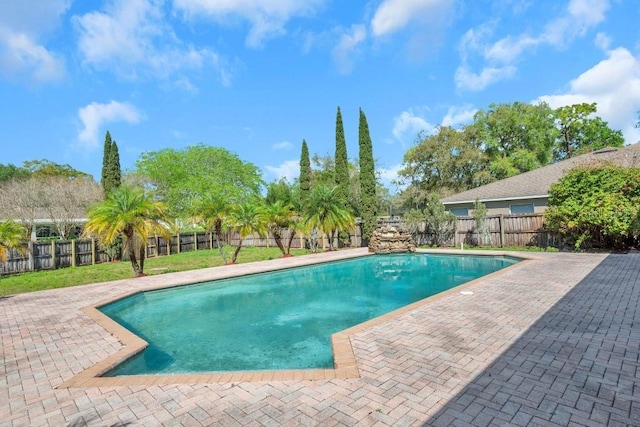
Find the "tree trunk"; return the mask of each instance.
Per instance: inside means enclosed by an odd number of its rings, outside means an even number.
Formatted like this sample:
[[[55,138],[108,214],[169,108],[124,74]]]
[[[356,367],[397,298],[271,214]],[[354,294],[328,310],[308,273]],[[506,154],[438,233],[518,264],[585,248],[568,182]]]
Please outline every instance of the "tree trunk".
[[[287,244],[286,251],[286,255],[290,255],[291,246],[293,241],[296,234],[295,230],[290,230],[290,233],[289,238]]]
[[[568,126],[565,130],[564,134],[566,153],[566,158],[571,158],[571,148],[569,132]]]
[[[237,257],[241,249],[242,245],[242,238],[240,238],[238,245],[235,250],[233,254],[231,264],[235,264],[237,259]]]
[[[134,271],[136,277],[140,277],[142,274],[142,270],[137,260],[136,255],[133,236],[126,235],[127,241],[127,245],[131,264]]]
[[[146,242],[141,241],[140,244],[139,253],[139,257],[140,271],[139,276],[143,276],[144,274],[143,269],[144,271],[144,264],[146,256]]]
[[[227,256],[224,251],[224,248],[220,241],[220,238],[217,234],[216,237],[216,244],[219,252],[225,264],[228,263]]]
[[[215,228],[216,244],[219,252],[225,264],[229,263],[228,262],[227,257],[224,251],[223,246],[221,243],[222,231],[222,221],[218,219],[215,223]]]
[[[318,232],[317,227],[313,227],[310,234],[309,238],[309,242],[310,248],[313,253],[316,253],[318,248]]]
[[[329,246],[328,251],[332,251],[333,250],[334,242],[334,230],[330,230],[330,231],[326,233]]]
[[[284,247],[282,241],[281,233],[279,228],[271,230],[274,237],[276,244],[281,251],[283,255],[287,255]]]

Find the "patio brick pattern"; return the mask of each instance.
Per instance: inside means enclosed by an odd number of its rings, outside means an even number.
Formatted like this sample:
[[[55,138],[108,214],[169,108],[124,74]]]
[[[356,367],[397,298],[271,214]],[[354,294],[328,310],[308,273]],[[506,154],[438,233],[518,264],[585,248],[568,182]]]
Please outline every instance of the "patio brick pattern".
[[[86,307],[137,289],[153,288],[165,282],[186,283],[243,272],[362,254],[360,249],[243,265],[201,270],[18,295],[0,300],[1,373],[0,378],[0,426],[115,426],[119,425],[166,426],[305,426],[395,425],[462,426],[516,425],[567,426],[640,425],[640,254],[591,254],[543,253],[517,267],[476,281],[464,287],[465,295],[456,289],[379,320],[344,332],[350,341],[358,370],[353,377],[315,380],[295,377],[275,379],[267,374],[257,381],[206,382],[207,374],[151,385],[115,385],[96,387],[60,387],[122,349],[122,343],[82,310]]]

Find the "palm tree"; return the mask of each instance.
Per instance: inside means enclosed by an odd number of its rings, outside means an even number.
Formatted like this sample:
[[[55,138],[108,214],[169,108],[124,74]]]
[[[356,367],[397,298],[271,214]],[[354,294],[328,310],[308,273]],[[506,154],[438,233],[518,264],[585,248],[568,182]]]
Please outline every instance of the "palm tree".
[[[305,237],[306,226],[304,218],[299,214],[294,217],[292,222],[289,225],[289,232],[290,232],[286,247],[287,253],[290,256],[290,250],[295,236],[299,234],[301,237]]]
[[[330,187],[324,184],[319,184],[314,187],[310,195],[307,222],[310,226],[318,229],[327,235],[329,243],[329,250],[333,250],[335,237],[336,232],[349,229],[355,225],[355,218],[349,210],[344,207],[344,203],[339,194],[338,186]]]
[[[249,234],[257,233],[264,236],[267,232],[264,210],[261,206],[250,202],[242,202],[242,203],[231,206],[226,219],[226,225],[231,229],[237,231],[240,235],[239,241],[233,254],[231,262],[232,264],[236,262],[238,254],[241,249],[243,241]]]
[[[214,233],[218,250],[225,263],[227,263],[227,258],[221,241],[224,222],[229,209],[228,204],[219,194],[209,193],[203,195],[201,200],[194,205],[194,219],[202,224],[207,232]]]
[[[298,216],[292,205],[286,203],[281,200],[277,200],[273,204],[269,205],[265,208],[265,218],[268,229],[273,234],[275,242],[284,256],[290,256],[290,248],[296,232],[293,226]],[[289,228],[290,232],[288,242],[286,249],[282,241],[282,231]]]
[[[26,227],[11,220],[0,222],[0,262],[4,263],[7,259],[7,252],[11,249],[15,249],[24,250],[25,239],[27,231]]]
[[[103,244],[108,245],[113,243],[119,236],[124,235],[125,239],[125,246],[128,250],[131,263],[136,277],[143,276],[146,243],[149,236],[159,234],[169,239],[169,232],[166,226],[168,222],[165,205],[161,202],[155,201],[141,189],[125,185],[123,185],[111,191],[107,199],[94,207],[88,213],[88,220],[84,230],[85,234],[91,234],[99,236]],[[139,263],[136,257],[135,248],[136,242],[139,246]]]

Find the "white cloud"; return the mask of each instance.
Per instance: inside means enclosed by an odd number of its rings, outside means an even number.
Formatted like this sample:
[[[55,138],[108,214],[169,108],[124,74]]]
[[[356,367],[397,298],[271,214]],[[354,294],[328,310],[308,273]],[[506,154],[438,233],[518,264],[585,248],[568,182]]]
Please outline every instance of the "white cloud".
[[[111,100],[108,104],[102,104],[93,102],[86,106],[79,109],[78,114],[83,127],[78,135],[78,140],[81,145],[87,148],[95,148],[99,142],[99,137],[98,133],[101,129],[102,125],[106,123],[124,121],[130,123],[138,123],[142,118],[142,114],[132,105],[128,103],[123,103]]]
[[[326,49],[327,46],[332,46],[331,53],[334,62],[339,72],[346,75],[352,71],[355,60],[361,52],[365,43],[374,38],[380,38],[400,31],[410,26],[406,42],[407,58],[412,61],[418,60],[439,47],[445,27],[451,22],[454,0],[383,0],[375,11],[372,19],[362,24],[353,24],[349,27],[337,26],[330,29],[318,32],[306,31],[300,34],[303,53],[308,53],[314,48]]]
[[[634,127],[637,117],[636,113],[640,108],[640,59],[632,55],[627,49],[618,48],[608,52],[606,58],[571,81],[567,93],[541,96],[537,101],[546,101],[552,108],[579,103],[585,103],[597,102],[597,115],[607,122],[612,129],[618,129],[622,131],[627,143],[633,143],[640,140],[640,130]]]
[[[230,81],[230,74],[217,54],[209,49],[197,49],[192,46],[182,44],[169,25],[165,22],[161,0],[111,0],[104,11],[94,11],[81,16],[75,16],[74,20],[79,36],[78,46],[84,63],[98,69],[111,70],[128,79],[138,79],[141,73],[165,78],[186,70],[199,70],[206,66],[210,66],[218,72],[222,85],[228,85]],[[195,87],[187,85],[186,89],[193,92]]]
[[[145,60],[146,53],[152,49],[151,42],[154,36],[160,36],[162,29],[162,24],[160,19],[161,11],[157,5],[144,0],[133,0],[129,2],[115,0],[109,6],[106,12],[96,11],[74,17],[80,34],[79,47],[85,62],[95,66],[107,68],[112,66],[114,62],[124,61],[125,64],[137,63]]]
[[[384,41],[399,33],[404,40],[404,53],[408,61],[419,62],[433,56],[442,49],[446,39],[446,30],[455,19],[455,8],[456,0],[383,0],[376,9],[373,16],[369,23],[372,38]]]
[[[470,57],[480,54],[486,49],[485,45],[486,45],[485,39],[491,36],[494,30],[494,23],[486,23],[476,28],[468,29],[458,42],[457,49],[462,62],[466,64]]]
[[[568,7],[569,15],[578,20],[576,24],[578,26],[591,25],[596,24],[604,20],[605,11],[609,8],[609,0],[571,0]]]
[[[455,127],[458,125],[467,124],[473,121],[473,117],[478,110],[470,105],[464,105],[462,106],[455,106],[449,107],[447,113],[440,124],[443,126]]]
[[[516,67],[512,66],[498,67],[484,67],[480,73],[475,73],[466,66],[463,65],[458,67],[455,73],[454,80],[458,89],[464,89],[474,91],[479,91],[483,90],[488,86],[496,82],[504,80],[513,77],[516,72]]]
[[[275,150],[289,150],[293,148],[294,146],[291,142],[287,141],[283,141],[272,145],[272,148]]]
[[[571,0],[563,14],[559,17],[549,21],[540,34],[534,35],[524,33],[516,36],[509,35],[493,43],[485,41],[495,32],[497,23],[487,23],[466,32],[459,42],[458,49],[460,53],[461,63],[454,78],[458,89],[463,89],[479,91],[494,83],[513,77],[517,71],[515,64],[525,52],[541,45],[548,45],[559,49],[564,48],[577,37],[583,36],[590,30],[605,20],[606,12],[609,8],[609,0]],[[469,63],[472,56],[480,56],[484,63],[480,72],[472,71]],[[601,37],[596,43],[605,44],[606,40]]]
[[[517,70],[515,66],[503,64],[506,59],[512,60],[520,54],[525,45],[529,43],[526,39],[516,40],[505,38],[491,46],[485,41],[493,35],[497,24],[493,22],[488,22],[476,28],[468,30],[461,38],[457,48],[461,59],[461,63],[454,74],[454,81],[458,90],[480,91],[492,84],[513,77]],[[474,72],[469,64],[472,58],[481,55],[486,62],[480,72]]]
[[[282,163],[278,166],[265,166],[264,169],[277,179],[286,178],[288,182],[293,182],[293,180],[299,176],[300,172],[299,160],[287,160]]]
[[[498,11],[504,10],[508,10],[515,15],[519,15],[525,13],[531,6],[533,2],[532,0],[499,0],[493,4],[494,7],[498,7]]]
[[[364,25],[357,25],[353,24],[349,30],[344,31],[341,35],[338,43],[333,50],[332,55],[339,71],[345,74],[351,72],[353,65],[352,55],[357,51],[358,47],[366,38],[366,30]]]
[[[338,71],[343,74],[347,74],[351,72],[354,66],[354,60],[360,55],[364,43],[368,37],[366,26],[362,24],[354,24],[347,28],[338,26],[318,32],[306,31],[300,34],[302,53],[308,54],[314,49],[330,52],[334,63]]]
[[[509,36],[500,40],[493,45],[487,48],[484,55],[487,60],[505,63],[510,63],[516,59],[519,58],[523,51],[530,47],[535,46],[540,42],[536,39],[527,35],[523,35],[514,39]]]
[[[402,112],[394,118],[394,124],[392,130],[393,139],[387,140],[390,144],[397,140],[404,146],[417,141],[419,137],[432,135],[436,133],[439,126],[448,126],[453,127],[472,122],[477,109],[468,104],[458,106],[450,106],[439,124],[433,124],[428,121],[425,116],[428,111],[428,107],[422,107],[410,108]]]
[[[377,9],[371,21],[371,28],[374,36],[379,37],[391,34],[406,27],[412,21],[423,21],[438,22],[443,14],[448,14],[454,3],[452,0],[384,0]]]
[[[185,91],[195,95],[199,93],[199,89],[195,85],[191,83],[190,79],[189,79],[185,77],[179,77],[174,83],[175,86],[184,90]]]
[[[568,6],[566,14],[548,23],[540,37],[541,41],[548,43],[555,46],[563,47],[574,38],[585,35],[588,30],[600,23],[604,21],[606,12],[609,8],[609,0],[571,0]]]
[[[409,139],[413,142],[420,132],[431,132],[434,130],[435,126],[426,121],[423,117],[417,115],[411,110],[407,111],[404,111],[398,116],[394,118],[394,125],[392,131],[393,136],[400,141],[405,142]]]
[[[246,39],[246,45],[252,47],[261,47],[266,39],[275,37],[285,33],[285,24],[294,17],[312,15],[326,0],[221,0],[217,1],[205,0],[174,0],[174,8],[183,12],[186,17],[193,18],[203,14],[222,24],[231,24],[234,20],[249,21],[251,28]]]
[[[398,172],[403,168],[403,164],[397,164],[387,168],[377,168],[376,173],[378,178],[383,185],[385,187],[389,189],[397,188],[394,189],[400,190],[407,186],[403,185],[395,185],[391,182],[398,181]],[[392,194],[396,191],[391,191]]]
[[[507,63],[517,59],[526,49],[543,44],[547,44],[557,47],[563,47],[577,37],[586,35],[587,31],[601,23],[605,18],[605,14],[609,7],[609,0],[571,0],[565,13],[561,16],[552,20],[546,24],[542,33],[536,37],[524,34],[514,38],[508,36],[500,40],[486,50],[486,59],[495,60]]]
[[[11,29],[12,32],[23,33],[31,35],[41,35],[51,30],[59,24],[59,19],[69,8],[73,0],[22,0],[18,1],[7,0],[0,2],[0,28]]]
[[[25,78],[36,83],[42,83],[61,80],[65,74],[65,67],[63,59],[51,52],[41,45],[37,44],[34,40],[24,33],[13,33],[7,34],[0,31],[0,73],[6,76],[11,77]]]
[[[594,42],[597,47],[605,51],[609,50],[610,47],[612,42],[611,38],[606,34],[601,32],[597,34]]]
[[[41,83],[60,80],[65,74],[64,60],[57,54],[46,48],[41,39],[59,23],[60,18],[70,6],[72,0],[52,0],[45,2],[37,0],[25,0],[23,1],[8,1],[0,2],[0,73],[6,76],[37,83]]]

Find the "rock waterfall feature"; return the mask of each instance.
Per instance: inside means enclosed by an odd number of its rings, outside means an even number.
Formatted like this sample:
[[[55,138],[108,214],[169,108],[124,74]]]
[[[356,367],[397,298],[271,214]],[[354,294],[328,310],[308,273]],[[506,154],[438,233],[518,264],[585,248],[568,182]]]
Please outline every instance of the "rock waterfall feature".
[[[400,253],[407,252],[414,252],[416,247],[416,246],[410,234],[403,231],[399,231],[394,227],[387,227],[383,226],[376,229],[373,233],[368,246],[369,251],[378,254]]]

